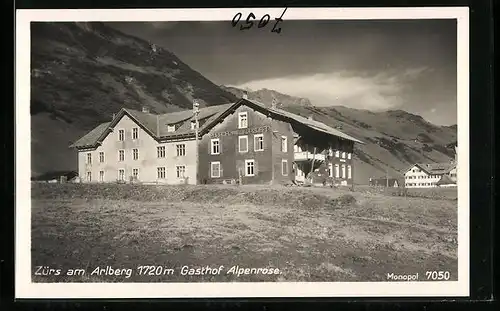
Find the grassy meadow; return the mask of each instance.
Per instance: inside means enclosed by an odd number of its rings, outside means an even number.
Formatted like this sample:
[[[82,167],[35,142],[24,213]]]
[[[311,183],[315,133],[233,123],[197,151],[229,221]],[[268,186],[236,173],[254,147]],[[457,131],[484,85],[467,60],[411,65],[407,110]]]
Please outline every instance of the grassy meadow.
[[[424,281],[426,270],[450,271],[450,280],[457,280],[457,210],[456,189],[441,189],[409,191],[406,196],[366,187],[358,187],[353,191],[346,189],[285,187],[281,186],[159,186],[103,184],[54,184],[32,183],[32,265],[34,282],[166,282],[251,281],[386,281],[387,273],[404,274],[419,273],[419,280]],[[236,265],[242,268],[279,268],[280,274],[237,275],[223,273],[216,275],[180,275],[181,267],[199,268],[207,266],[216,268],[223,265],[226,270]],[[138,275],[137,267],[151,265],[174,269],[175,273],[166,275]],[[95,267],[133,270],[130,277],[121,276],[90,275]],[[62,270],[61,275],[34,275],[39,266]],[[84,269],[85,275],[66,276],[68,269]]]

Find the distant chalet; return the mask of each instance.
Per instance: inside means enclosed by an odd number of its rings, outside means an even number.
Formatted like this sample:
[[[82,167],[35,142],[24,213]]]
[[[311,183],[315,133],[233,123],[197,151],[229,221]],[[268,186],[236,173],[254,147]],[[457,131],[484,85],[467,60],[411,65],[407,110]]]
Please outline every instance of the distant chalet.
[[[353,185],[353,144],[362,142],[323,123],[278,109],[274,104],[270,107],[245,97],[234,103],[200,108],[197,125],[192,110],[157,115],[144,110],[121,109],[110,122],[101,124],[70,146],[78,149],[78,172],[82,182],[131,182],[177,184],[240,183],[245,184],[305,182],[307,178],[312,183],[337,183],[343,185]],[[197,126],[199,133],[197,142],[195,136]]]
[[[456,156],[455,160],[448,163],[433,163],[429,164],[423,163],[417,163],[405,171],[404,175],[405,177],[405,188],[422,188],[445,187],[457,187],[457,167]]]

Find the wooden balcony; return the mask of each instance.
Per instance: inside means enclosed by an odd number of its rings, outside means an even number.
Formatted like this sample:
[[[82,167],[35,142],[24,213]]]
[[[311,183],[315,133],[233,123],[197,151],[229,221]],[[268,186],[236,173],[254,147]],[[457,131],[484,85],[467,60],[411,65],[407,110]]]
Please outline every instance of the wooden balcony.
[[[304,151],[300,151],[302,152],[294,152],[294,160],[297,161],[308,161],[313,159],[314,156],[315,161],[325,161],[325,155],[321,153],[318,153],[314,154],[310,152]]]

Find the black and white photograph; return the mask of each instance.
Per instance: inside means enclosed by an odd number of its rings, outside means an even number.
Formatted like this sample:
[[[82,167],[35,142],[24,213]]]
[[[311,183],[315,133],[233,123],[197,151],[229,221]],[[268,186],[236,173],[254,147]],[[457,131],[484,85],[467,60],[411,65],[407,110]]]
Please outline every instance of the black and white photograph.
[[[399,296],[468,295],[469,210],[468,81],[468,8],[346,9],[281,8],[124,10],[22,10],[17,12],[16,53],[16,199],[16,285],[16,295],[27,298],[60,297],[170,297]]]

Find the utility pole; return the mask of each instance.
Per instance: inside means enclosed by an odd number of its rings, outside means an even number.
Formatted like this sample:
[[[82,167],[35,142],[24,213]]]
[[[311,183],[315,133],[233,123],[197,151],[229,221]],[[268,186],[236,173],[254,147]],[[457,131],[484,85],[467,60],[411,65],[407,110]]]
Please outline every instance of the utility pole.
[[[199,104],[196,98],[193,102],[193,111],[195,123],[195,154],[196,158],[195,165],[196,177],[195,184],[199,184],[199,173],[198,175],[199,167],[199,143],[198,139],[199,133],[198,123],[199,109]]]
[[[389,187],[388,174],[389,176],[388,171],[386,168],[386,187],[387,189]]]

